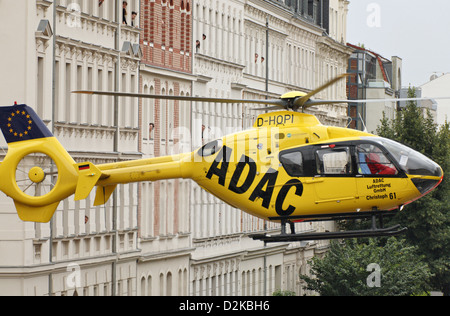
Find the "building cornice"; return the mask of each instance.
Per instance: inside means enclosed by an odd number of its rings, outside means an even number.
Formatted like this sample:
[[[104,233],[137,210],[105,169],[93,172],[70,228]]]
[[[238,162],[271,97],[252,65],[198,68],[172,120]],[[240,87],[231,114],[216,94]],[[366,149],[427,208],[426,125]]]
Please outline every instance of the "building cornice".
[[[353,49],[345,44],[346,43],[341,43],[335,40],[329,36],[325,34],[318,40],[318,45],[321,45],[326,46],[335,51],[340,52],[350,57],[353,51]]]
[[[242,70],[247,66],[240,64],[213,57],[204,54],[198,53],[196,53],[194,57],[200,61],[205,61],[210,62],[216,64],[218,64],[232,68],[235,68],[239,70]]]
[[[312,32],[316,33],[319,35],[325,30],[317,25],[307,20],[297,13],[293,12],[290,8],[282,4],[271,1],[253,0],[248,0],[245,5],[246,19],[247,17],[247,12],[251,12],[253,10],[259,10],[262,15],[266,16],[269,20],[269,24],[277,24],[277,22],[285,23],[289,25],[296,25],[303,29],[307,29]]]
[[[152,65],[143,63],[141,61],[140,67],[140,71],[144,74],[149,74],[161,76],[170,78],[175,80],[194,81],[197,79],[197,76],[190,73],[170,69]]]
[[[168,250],[163,252],[159,252],[151,253],[141,254],[137,261],[140,263],[150,262],[152,261],[172,259],[179,257],[183,257],[190,256],[193,251],[195,251],[195,248],[190,247],[192,248],[184,248],[180,249]]]

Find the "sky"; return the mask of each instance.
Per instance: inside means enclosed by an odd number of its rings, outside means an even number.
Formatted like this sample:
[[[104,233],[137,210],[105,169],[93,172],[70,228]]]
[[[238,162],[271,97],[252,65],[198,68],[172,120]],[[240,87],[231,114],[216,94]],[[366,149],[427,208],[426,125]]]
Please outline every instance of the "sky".
[[[450,72],[450,1],[446,0],[350,0],[347,29],[347,42],[356,45],[360,43],[364,44],[365,48],[375,52],[388,59],[395,55],[402,58],[403,72],[402,85],[406,87],[410,85],[417,87],[429,81],[434,72],[439,75]]]

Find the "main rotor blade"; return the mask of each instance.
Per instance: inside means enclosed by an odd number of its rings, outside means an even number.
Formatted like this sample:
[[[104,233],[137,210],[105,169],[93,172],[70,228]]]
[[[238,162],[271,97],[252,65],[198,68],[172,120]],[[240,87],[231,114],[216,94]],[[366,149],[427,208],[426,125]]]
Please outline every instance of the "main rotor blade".
[[[450,99],[450,97],[439,97],[435,98],[425,97],[423,98],[409,98],[387,99],[377,99],[355,100],[309,100],[305,103],[303,107],[306,108],[317,105],[335,104],[340,103],[372,103],[395,102],[418,101],[429,101],[445,99]]]
[[[429,101],[437,100],[450,99],[450,97],[424,97],[420,98],[408,98],[388,99],[377,99],[357,100],[348,100],[348,102],[355,103],[369,103],[384,102],[388,102],[417,101],[422,101],[431,100]]]
[[[347,77],[351,75],[351,74],[346,73],[339,76],[331,80],[320,87],[310,92],[306,95],[300,98],[295,100],[293,109],[296,111],[297,110],[301,107],[304,107],[305,105],[311,97],[324,90],[332,85],[333,85],[340,80]]]
[[[269,100],[265,99],[238,99],[216,98],[203,97],[181,96],[157,95],[142,94],[136,93],[109,92],[95,91],[74,91],[72,92],[77,94],[98,95],[103,96],[126,97],[142,98],[159,99],[165,100],[188,101],[208,102],[217,103],[237,103],[260,104],[275,105],[280,106],[284,108],[286,104],[285,100],[279,99],[273,99]]]
[[[275,106],[272,106],[264,108],[252,108],[248,110],[255,111],[268,111],[285,110],[286,108],[286,107],[279,105]]]

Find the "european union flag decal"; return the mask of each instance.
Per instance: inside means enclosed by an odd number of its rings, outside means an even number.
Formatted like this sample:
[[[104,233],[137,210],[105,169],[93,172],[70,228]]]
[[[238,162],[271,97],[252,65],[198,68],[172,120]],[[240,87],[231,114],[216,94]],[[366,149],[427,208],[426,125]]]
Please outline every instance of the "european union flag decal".
[[[34,111],[34,110],[26,105],[22,104],[23,105],[16,105],[8,107],[0,107],[0,127],[5,138],[8,143],[49,137],[53,137],[53,135],[48,129],[44,123]]]

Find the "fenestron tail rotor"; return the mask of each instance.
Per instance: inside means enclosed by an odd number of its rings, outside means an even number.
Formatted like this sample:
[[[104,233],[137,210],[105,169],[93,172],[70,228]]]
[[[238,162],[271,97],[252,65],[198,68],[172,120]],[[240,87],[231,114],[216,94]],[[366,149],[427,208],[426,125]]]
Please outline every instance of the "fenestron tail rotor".
[[[53,190],[58,178],[58,172],[56,164],[50,157],[44,154],[36,152],[26,155],[17,165],[15,175],[15,181],[20,190],[26,195],[30,197],[39,197],[47,195]]]

